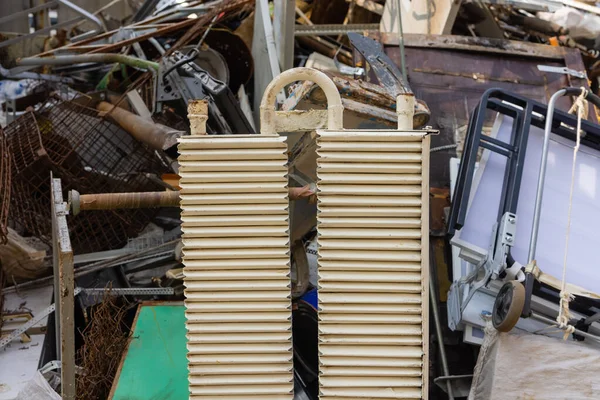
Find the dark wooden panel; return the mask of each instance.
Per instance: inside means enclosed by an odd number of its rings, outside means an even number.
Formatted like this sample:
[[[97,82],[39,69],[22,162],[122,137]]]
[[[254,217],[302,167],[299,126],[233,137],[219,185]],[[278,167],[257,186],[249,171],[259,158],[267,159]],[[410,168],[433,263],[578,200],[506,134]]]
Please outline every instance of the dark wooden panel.
[[[432,138],[432,148],[452,144],[464,136],[470,115],[484,92],[490,88],[501,88],[546,103],[554,92],[565,86],[588,86],[587,81],[560,74],[539,72],[537,65],[567,66],[578,71],[585,70],[578,50],[510,41],[445,36],[407,35],[405,52],[409,83],[417,98],[425,101],[431,110],[430,125],[440,130],[440,135]],[[444,150],[431,156],[431,186],[444,187],[449,185],[449,158],[456,155],[454,150]],[[396,35],[375,36],[383,41],[386,54],[399,65],[400,58]],[[558,103],[559,109],[568,110],[573,102],[570,98],[563,98]],[[490,113],[488,117],[488,128],[493,123],[493,117]],[[590,119],[597,123],[595,113],[590,112]]]

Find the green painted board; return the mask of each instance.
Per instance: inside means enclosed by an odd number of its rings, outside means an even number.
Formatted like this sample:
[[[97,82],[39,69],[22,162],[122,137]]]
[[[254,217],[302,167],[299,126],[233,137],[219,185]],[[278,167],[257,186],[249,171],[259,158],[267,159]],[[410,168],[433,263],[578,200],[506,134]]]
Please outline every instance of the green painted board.
[[[121,367],[115,379],[112,390],[112,400],[189,400],[185,318],[184,312],[186,308],[180,303],[153,303],[140,304],[133,329],[133,337],[121,363]]]

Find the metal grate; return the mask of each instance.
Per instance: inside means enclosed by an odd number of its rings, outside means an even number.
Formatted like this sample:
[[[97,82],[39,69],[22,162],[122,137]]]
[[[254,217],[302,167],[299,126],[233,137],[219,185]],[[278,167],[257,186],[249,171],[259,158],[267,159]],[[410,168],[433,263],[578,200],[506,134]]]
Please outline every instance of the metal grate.
[[[7,230],[11,191],[11,175],[12,177],[10,154],[5,135],[2,129],[0,127],[0,244],[4,244],[7,242],[8,228]],[[2,275],[0,271],[0,287],[2,282]],[[1,296],[0,294],[0,313],[1,311]]]
[[[119,127],[97,116],[96,110],[74,102],[54,103],[37,113],[27,113],[6,128],[6,132],[13,159],[13,196],[11,204],[11,217],[32,233],[48,243],[51,237],[50,212],[50,172],[61,178],[65,193],[73,189],[83,193],[139,192],[163,190],[145,174],[160,174],[168,171],[167,165],[154,152],[138,142]],[[79,254],[110,249],[123,246],[129,238],[137,235],[147,224],[154,214],[153,210],[134,209],[119,211],[90,211],[68,219],[74,252]]]
[[[428,174],[423,154],[429,150],[423,143],[423,133],[391,131],[319,131],[317,141],[318,208],[319,322],[320,400],[370,399],[374,400],[395,398],[410,399],[426,398],[427,364],[425,355],[427,351],[428,275],[426,213]]]
[[[236,399],[291,400],[293,388],[289,264],[287,169],[287,147],[284,139],[278,136],[237,135],[233,136],[199,136],[179,139],[183,243],[190,392],[190,399]]]

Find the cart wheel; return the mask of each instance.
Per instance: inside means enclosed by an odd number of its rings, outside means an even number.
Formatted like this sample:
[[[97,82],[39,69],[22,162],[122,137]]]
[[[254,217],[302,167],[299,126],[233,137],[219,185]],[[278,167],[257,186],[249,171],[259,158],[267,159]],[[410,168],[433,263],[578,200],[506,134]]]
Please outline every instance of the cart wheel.
[[[493,309],[492,318],[493,325],[499,332],[509,332],[517,323],[521,315],[525,301],[525,289],[523,285],[516,281],[509,281],[502,286],[496,298]]]

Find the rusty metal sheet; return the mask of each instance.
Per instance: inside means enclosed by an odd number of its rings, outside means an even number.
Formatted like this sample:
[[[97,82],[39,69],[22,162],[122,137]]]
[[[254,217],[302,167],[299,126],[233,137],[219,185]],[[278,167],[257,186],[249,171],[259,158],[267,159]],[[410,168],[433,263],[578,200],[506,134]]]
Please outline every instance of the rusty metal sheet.
[[[180,160],[184,279],[185,286],[190,392],[190,399],[239,399],[251,397],[269,400],[291,400],[293,387],[289,263],[289,232],[287,186],[287,146],[284,139],[277,136],[237,136],[200,136],[181,138],[179,146]]]
[[[428,140],[424,132],[377,131],[351,132],[317,131],[317,186],[319,197],[317,220],[319,236],[319,346],[321,399],[381,399],[394,398],[421,399],[426,397],[427,375],[428,260],[422,253],[427,247],[427,218],[427,195],[423,194],[428,186]],[[363,165],[370,166],[367,172],[362,169]],[[376,152],[377,146],[386,151]],[[379,171],[377,164],[386,166]]]

